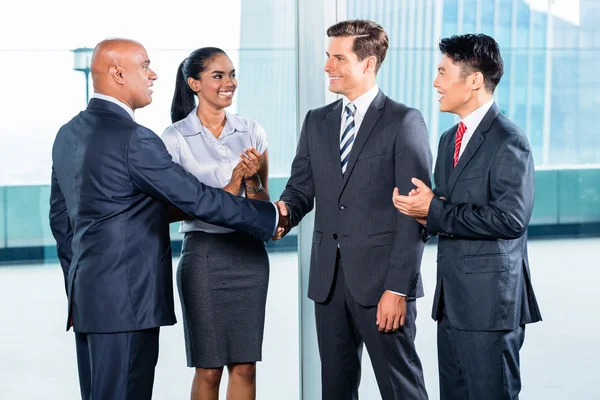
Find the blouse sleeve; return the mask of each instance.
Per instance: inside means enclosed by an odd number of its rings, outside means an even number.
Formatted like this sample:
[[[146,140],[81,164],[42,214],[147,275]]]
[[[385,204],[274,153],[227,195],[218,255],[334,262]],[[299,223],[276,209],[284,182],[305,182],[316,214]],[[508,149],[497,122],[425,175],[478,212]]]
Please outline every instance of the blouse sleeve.
[[[252,131],[253,135],[253,142],[254,142],[253,146],[262,154],[268,149],[268,139],[265,131],[261,125],[256,122]]]
[[[175,128],[171,125],[165,130],[161,136],[161,138],[164,143],[167,150],[171,156],[174,162],[181,165],[180,158],[180,147],[178,138],[179,134]]]

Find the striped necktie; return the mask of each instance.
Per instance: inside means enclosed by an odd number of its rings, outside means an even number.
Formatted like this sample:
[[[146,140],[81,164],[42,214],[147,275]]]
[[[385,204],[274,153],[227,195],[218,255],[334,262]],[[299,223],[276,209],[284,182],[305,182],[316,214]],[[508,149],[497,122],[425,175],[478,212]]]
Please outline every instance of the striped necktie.
[[[340,146],[340,151],[341,161],[342,175],[344,174],[348,163],[349,157],[355,137],[355,125],[354,116],[356,111],[356,107],[353,103],[349,103],[345,108],[346,115],[344,120],[343,127],[344,125],[343,132],[341,137]]]

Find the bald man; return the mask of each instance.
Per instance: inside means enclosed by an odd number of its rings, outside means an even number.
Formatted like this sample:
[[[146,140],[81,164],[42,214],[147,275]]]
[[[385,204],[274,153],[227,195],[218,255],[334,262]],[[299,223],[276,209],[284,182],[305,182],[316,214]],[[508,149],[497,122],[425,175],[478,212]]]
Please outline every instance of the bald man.
[[[143,400],[151,398],[158,353],[159,327],[175,324],[168,208],[175,207],[190,217],[231,228],[267,240],[275,233],[278,217],[276,205],[265,202],[237,198],[221,190],[206,187],[172,160],[163,143],[152,131],[136,123],[134,111],[151,103],[152,87],[157,77],[150,67],[149,57],[141,44],[130,40],[112,39],[97,44],[92,59],[93,97],[85,110],[59,129],[53,146],[50,209],[50,223],[64,277],[68,300],[67,331],[72,326],[75,333],[79,376],[82,400]]]

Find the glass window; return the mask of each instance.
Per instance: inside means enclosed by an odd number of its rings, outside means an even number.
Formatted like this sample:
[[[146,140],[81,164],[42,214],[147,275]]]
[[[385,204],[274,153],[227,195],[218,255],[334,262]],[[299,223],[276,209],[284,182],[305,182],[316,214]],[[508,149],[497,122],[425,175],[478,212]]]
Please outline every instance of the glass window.
[[[297,4],[295,0],[224,0],[217,2],[199,2],[176,0],[152,6],[132,1],[121,2],[117,7],[101,7],[83,2],[74,7],[72,2],[32,0],[14,5],[0,27],[0,73],[2,121],[0,126],[0,295],[2,320],[11,322],[0,327],[0,369],[2,373],[2,399],[34,398],[39,388],[24,381],[44,381],[54,388],[49,398],[77,398],[79,394],[75,353],[72,333],[64,333],[66,302],[62,273],[57,263],[55,244],[48,225],[51,148],[58,129],[86,106],[86,75],[74,69],[74,49],[93,46],[106,37],[124,37],[138,40],[146,47],[154,69],[159,77],[155,85],[152,104],[135,112],[136,120],[159,135],[170,123],[170,107],[178,64],[194,49],[206,46],[220,47],[228,53],[238,73],[239,87],[229,111],[257,121],[264,127],[269,139],[271,198],[277,200],[287,180],[297,141]],[[298,371],[298,284],[296,236],[294,231],[282,241],[268,244],[271,268],[262,362],[258,368],[258,392],[266,398],[296,398],[299,392]],[[178,296],[174,295],[179,324],[161,330],[161,349],[154,390],[155,398],[188,398],[191,386],[192,370],[186,367],[182,320]],[[178,224],[171,225],[175,271],[183,236],[178,233]],[[61,368],[56,368],[56,354],[64,354]],[[5,305],[20,304],[14,311]],[[221,395],[225,399],[225,383]],[[88,82],[89,95],[93,90]]]

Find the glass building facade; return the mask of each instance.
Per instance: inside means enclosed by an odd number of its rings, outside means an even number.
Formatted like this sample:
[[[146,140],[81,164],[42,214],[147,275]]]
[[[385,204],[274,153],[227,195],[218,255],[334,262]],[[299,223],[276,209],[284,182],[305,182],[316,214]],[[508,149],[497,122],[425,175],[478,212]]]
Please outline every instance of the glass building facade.
[[[388,96],[422,110],[429,127],[433,144],[442,132],[457,122],[456,116],[439,113],[434,89],[431,84],[435,76],[435,68],[439,59],[438,43],[440,38],[455,34],[481,32],[494,37],[500,45],[505,69],[503,78],[495,93],[495,99],[502,112],[520,126],[529,137],[537,167],[546,167],[600,163],[600,135],[596,133],[595,122],[600,104],[598,73],[600,69],[600,38],[597,25],[600,20],[600,3],[596,0],[569,2],[555,12],[548,11],[548,2],[517,0],[427,0],[420,1],[399,0],[348,0],[347,5],[347,18],[366,18],[379,22],[389,34],[390,50],[379,75],[379,83]]]

